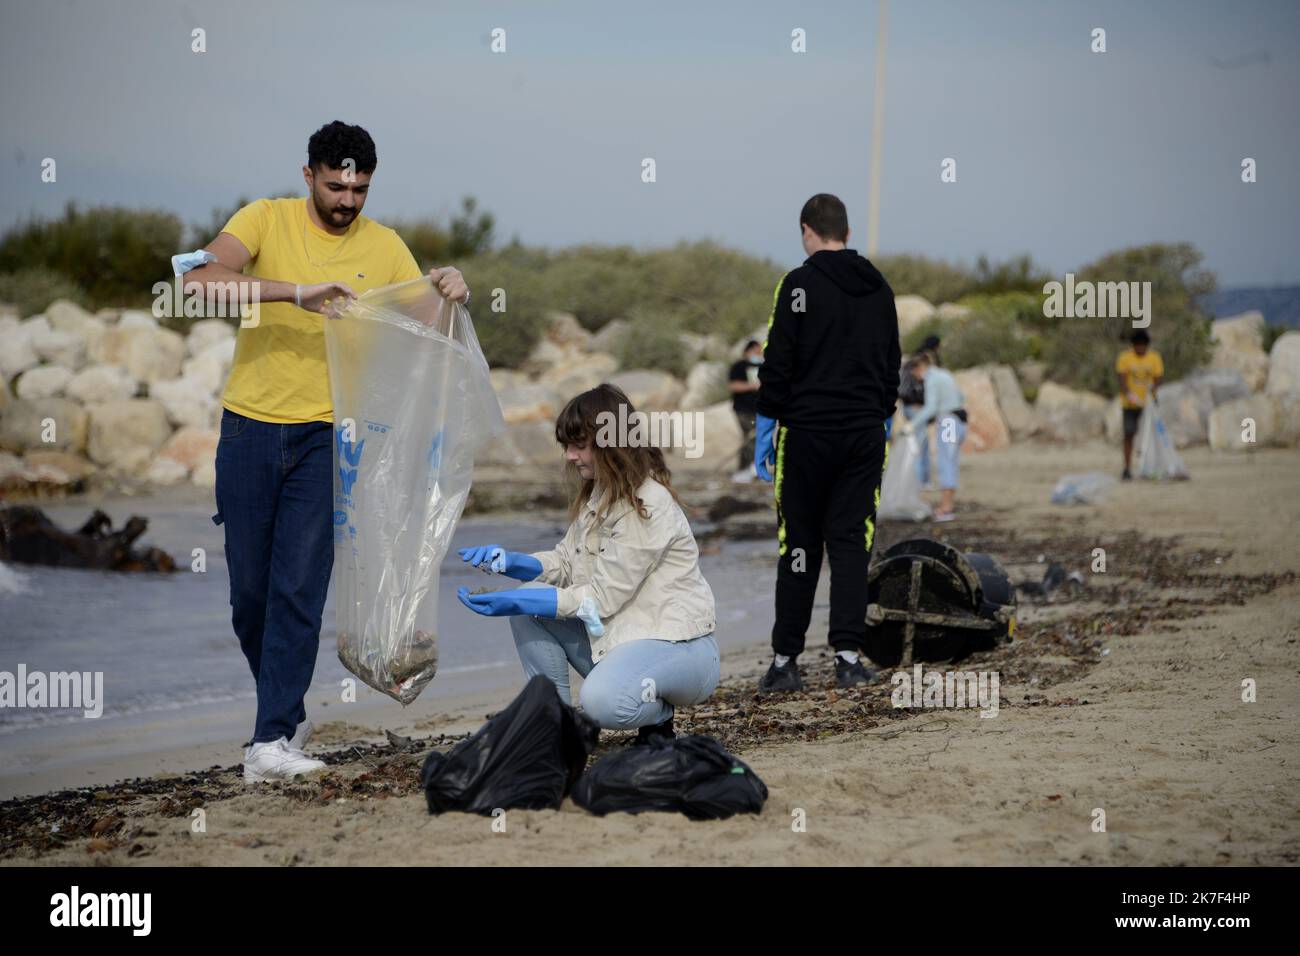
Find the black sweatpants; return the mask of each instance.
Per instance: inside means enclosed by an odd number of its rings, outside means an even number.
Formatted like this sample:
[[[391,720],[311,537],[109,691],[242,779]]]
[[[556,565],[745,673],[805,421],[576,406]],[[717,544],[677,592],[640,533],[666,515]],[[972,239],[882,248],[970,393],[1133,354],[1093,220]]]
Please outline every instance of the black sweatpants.
[[[829,642],[834,649],[865,651],[867,581],[886,447],[884,424],[865,429],[824,432],[782,427],[778,430],[775,481],[778,522],[779,557],[772,642],[775,653],[792,656],[803,652],[824,552],[829,555],[831,574]]]

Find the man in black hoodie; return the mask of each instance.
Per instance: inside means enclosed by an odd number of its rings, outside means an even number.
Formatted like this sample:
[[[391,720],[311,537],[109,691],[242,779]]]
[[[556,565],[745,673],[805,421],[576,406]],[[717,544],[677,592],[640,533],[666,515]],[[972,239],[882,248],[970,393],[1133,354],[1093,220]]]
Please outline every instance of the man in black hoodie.
[[[885,422],[893,416],[898,392],[901,354],[894,294],[878,269],[846,244],[850,235],[844,203],[831,194],[818,194],[806,202],[800,215],[803,246],[810,257],[780,280],[775,293],[759,380],[755,466],[761,478],[775,481],[779,551],[773,635],[774,661],[758,685],[761,691],[799,690],[802,686],[796,658],[803,651],[823,555],[826,550],[831,566],[829,641],[835,650],[836,682],[841,688],[868,682],[875,676],[864,664],[868,569],[886,450]]]

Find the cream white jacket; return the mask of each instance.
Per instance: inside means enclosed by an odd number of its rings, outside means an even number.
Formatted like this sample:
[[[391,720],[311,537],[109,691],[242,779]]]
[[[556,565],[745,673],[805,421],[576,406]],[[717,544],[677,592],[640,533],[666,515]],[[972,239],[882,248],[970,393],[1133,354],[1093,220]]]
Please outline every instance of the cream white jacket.
[[[647,478],[637,491],[650,517],[644,520],[627,502],[619,502],[602,521],[596,517],[601,503],[599,490],[586,504],[555,549],[533,554],[543,567],[535,582],[557,588],[557,617],[574,619],[585,598],[590,598],[604,627],[604,635],[592,639],[592,660],[597,661],[619,644],[639,639],[686,640],[713,633],[717,621],[713,594],[699,567],[699,551],[686,516],[666,488],[653,478]]]

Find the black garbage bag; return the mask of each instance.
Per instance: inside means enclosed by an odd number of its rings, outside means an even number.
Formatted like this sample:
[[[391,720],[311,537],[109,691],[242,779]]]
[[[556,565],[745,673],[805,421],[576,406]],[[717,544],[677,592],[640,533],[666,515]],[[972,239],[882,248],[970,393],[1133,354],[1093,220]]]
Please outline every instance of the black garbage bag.
[[[572,792],[575,803],[600,816],[612,812],[679,811],[692,820],[723,819],[738,813],[760,813],[768,794],[767,787],[746,764],[727,752],[716,739],[702,735],[690,735],[672,739],[654,738],[646,746],[632,746],[599,760],[578,781]]]
[[[421,778],[430,814],[453,810],[490,815],[494,809],[529,809],[558,808],[583,770],[597,741],[599,729],[590,719],[562,701],[553,683],[540,674],[532,678],[509,706],[493,716],[474,734],[445,753],[431,752],[422,767]]]

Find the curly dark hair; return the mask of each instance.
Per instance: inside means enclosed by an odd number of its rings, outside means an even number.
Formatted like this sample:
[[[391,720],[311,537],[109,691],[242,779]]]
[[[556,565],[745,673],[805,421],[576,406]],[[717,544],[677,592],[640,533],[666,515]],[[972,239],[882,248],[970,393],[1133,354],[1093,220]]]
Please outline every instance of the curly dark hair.
[[[376,146],[368,132],[359,126],[349,125],[337,120],[319,128],[310,138],[308,144],[308,165],[315,172],[324,167],[342,168],[346,159],[354,159],[356,172],[372,174],[377,164]]]

